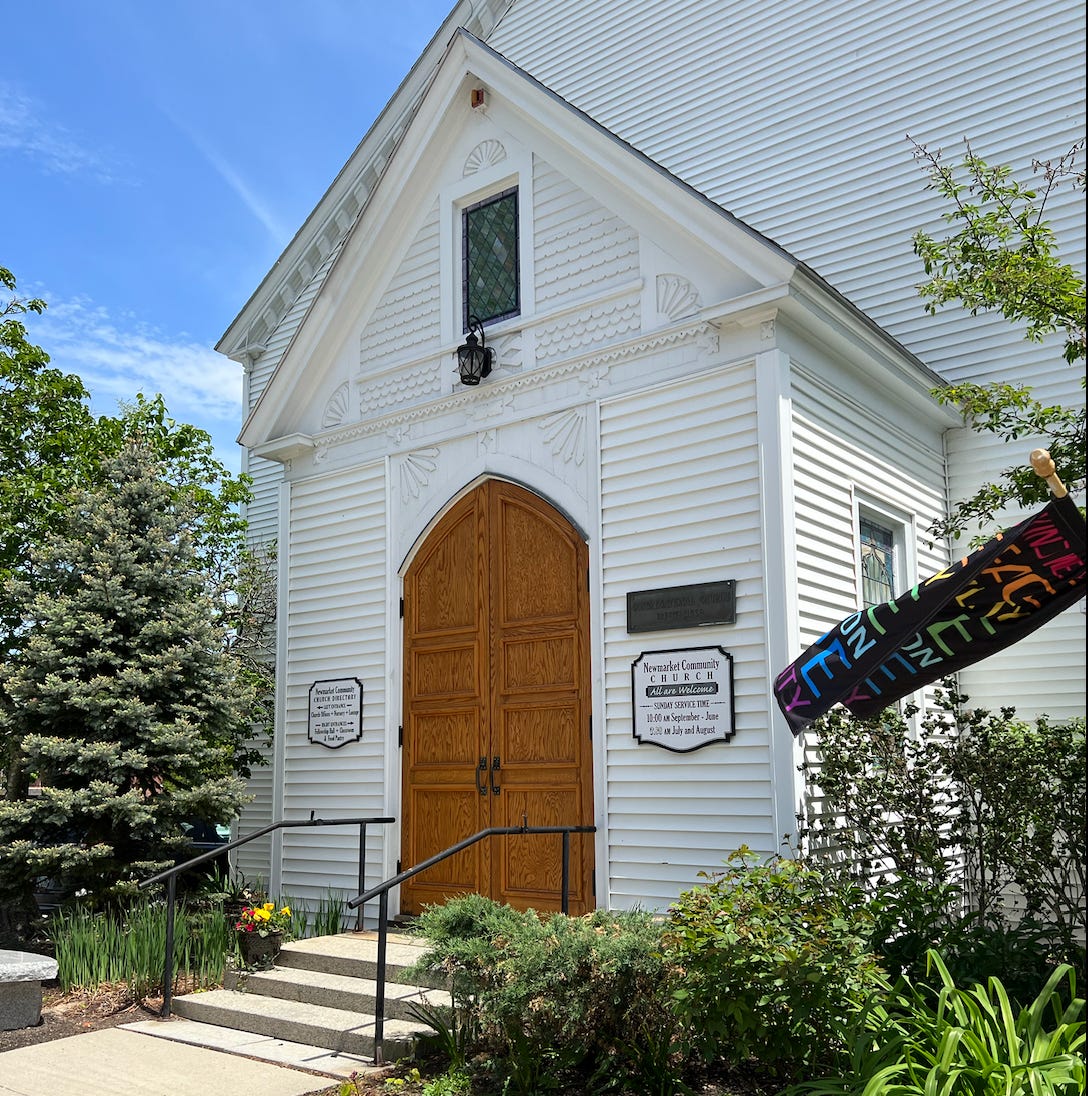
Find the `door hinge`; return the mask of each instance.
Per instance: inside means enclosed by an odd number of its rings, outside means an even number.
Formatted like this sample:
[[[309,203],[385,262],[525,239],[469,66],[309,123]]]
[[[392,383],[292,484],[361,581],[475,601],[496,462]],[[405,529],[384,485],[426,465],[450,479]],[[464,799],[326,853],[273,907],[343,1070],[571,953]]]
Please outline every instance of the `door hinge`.
[[[588,720],[588,727],[589,739],[592,740],[593,734],[593,717],[591,713]]]
[[[396,869],[395,874],[399,875],[402,871],[402,862],[399,858],[396,862]]]
[[[593,868],[591,874],[591,886],[594,897],[596,895],[597,883],[597,873],[596,868]]]
[[[400,618],[404,619],[405,609],[405,602],[403,597],[399,599],[399,614]]]
[[[401,748],[403,747],[403,727],[402,725],[398,727],[398,747]]]

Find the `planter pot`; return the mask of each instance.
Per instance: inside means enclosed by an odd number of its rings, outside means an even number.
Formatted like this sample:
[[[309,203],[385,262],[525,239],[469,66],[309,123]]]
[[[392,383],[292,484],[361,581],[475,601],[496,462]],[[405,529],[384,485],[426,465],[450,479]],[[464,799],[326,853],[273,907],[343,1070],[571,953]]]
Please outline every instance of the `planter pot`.
[[[241,932],[238,936],[239,951],[242,962],[246,967],[257,967],[270,966],[278,955],[283,942],[283,935],[280,931],[263,936],[256,932],[249,933]]]

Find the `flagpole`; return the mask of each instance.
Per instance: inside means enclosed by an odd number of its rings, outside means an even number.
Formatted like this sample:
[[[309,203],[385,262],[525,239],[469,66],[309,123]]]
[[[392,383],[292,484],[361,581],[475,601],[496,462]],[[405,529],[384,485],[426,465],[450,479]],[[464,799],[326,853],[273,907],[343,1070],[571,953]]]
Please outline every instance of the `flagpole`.
[[[1048,451],[1044,449],[1036,449],[1031,452],[1030,460],[1036,474],[1045,480],[1055,498],[1065,498],[1069,492],[1056,473],[1056,467]]]

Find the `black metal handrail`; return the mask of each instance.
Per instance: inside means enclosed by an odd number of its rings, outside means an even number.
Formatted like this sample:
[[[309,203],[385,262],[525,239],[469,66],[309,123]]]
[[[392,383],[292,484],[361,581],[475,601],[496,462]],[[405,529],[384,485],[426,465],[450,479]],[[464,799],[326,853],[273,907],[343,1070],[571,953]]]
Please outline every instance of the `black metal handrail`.
[[[390,890],[410,878],[484,839],[493,836],[537,834],[563,834],[561,878],[561,912],[566,915],[569,911],[570,838],[571,833],[596,833],[596,826],[553,826],[531,827],[524,824],[519,827],[493,827],[482,830],[460,841],[439,853],[348,900],[347,908],[362,911],[363,904],[375,897],[379,898],[374,1042],[376,1066],[382,1062],[382,1045],[384,1037],[386,967],[388,924],[388,895]]]
[[[220,856],[265,835],[281,829],[320,826],[359,825],[358,886],[362,887],[365,880],[365,855],[366,833],[368,824],[387,824],[395,822],[395,817],[358,817],[339,819],[319,819],[312,810],[310,818],[305,820],[281,820],[158,873],[138,883],[140,890],[165,880],[167,889],[167,916],[163,987],[163,1003],[159,1014],[166,1019],[171,1014],[176,893],[176,880],[179,875],[209,860]],[[356,923],[356,931],[361,930],[363,913],[360,907]]]

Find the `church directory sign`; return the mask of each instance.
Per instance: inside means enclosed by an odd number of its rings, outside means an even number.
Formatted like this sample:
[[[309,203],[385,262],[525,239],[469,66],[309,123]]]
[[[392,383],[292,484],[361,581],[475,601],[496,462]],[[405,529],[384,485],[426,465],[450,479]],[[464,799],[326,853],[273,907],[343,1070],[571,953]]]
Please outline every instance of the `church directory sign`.
[[[358,678],[315,681],[309,688],[308,740],[334,750],[348,743],[359,741],[361,732],[363,685]]]
[[[728,742],[734,734],[733,679],[733,657],[719,646],[642,653],[632,664],[633,714],[633,736],[641,744],[650,744],[676,752],[689,752],[715,742]]]

